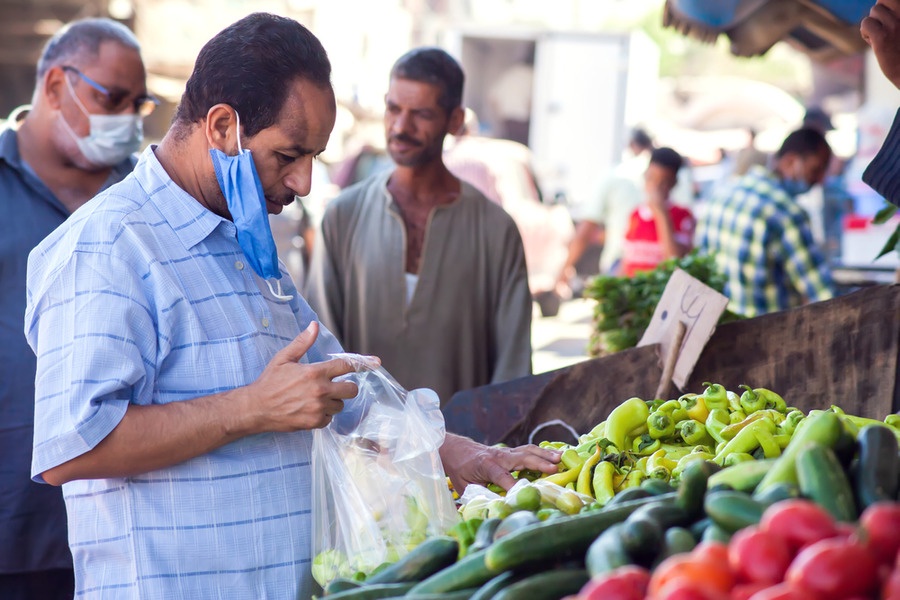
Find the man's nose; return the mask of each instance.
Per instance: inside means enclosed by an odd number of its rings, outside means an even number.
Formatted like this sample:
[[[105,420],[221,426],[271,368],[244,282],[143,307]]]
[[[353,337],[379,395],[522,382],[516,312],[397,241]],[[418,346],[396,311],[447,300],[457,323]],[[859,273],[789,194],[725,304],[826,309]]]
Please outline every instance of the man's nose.
[[[297,195],[302,197],[309,195],[311,190],[312,168],[312,158],[307,159],[297,160],[284,180],[285,185]]]

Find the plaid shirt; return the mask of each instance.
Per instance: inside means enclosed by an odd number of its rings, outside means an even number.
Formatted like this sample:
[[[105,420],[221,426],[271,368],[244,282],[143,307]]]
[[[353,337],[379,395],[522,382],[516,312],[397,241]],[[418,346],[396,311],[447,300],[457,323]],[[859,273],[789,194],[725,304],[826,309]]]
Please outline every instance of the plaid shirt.
[[[813,241],[808,214],[782,188],[772,174],[762,167],[754,167],[733,186],[709,202],[704,215],[699,221],[696,236],[696,247],[713,256],[719,269],[727,278],[725,293],[730,300],[729,310],[750,317],[796,307],[807,301],[821,301],[833,297],[833,285],[821,251]]]
[[[246,385],[255,380],[270,360],[316,317],[286,276],[282,280],[292,301],[277,301],[249,266],[237,242],[234,224],[212,213],[172,182],[148,147],[133,174],[80,209],[31,253],[28,266],[25,332],[37,358],[33,477],[37,482],[44,471],[91,450],[114,429],[129,406],[178,402]],[[310,597],[311,520],[310,431],[251,435],[183,463],[132,477],[72,481],[62,486],[69,517],[69,543],[74,557],[77,598],[103,600],[165,598],[293,599]],[[302,362],[319,360],[341,348],[325,328]]]

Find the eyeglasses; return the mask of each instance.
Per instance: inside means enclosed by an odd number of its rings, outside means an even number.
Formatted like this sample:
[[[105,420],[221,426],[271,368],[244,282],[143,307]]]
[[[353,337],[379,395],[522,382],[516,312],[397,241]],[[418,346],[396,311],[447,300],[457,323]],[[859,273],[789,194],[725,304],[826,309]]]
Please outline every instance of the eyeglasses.
[[[131,92],[121,88],[116,88],[110,89],[98,83],[81,72],[75,67],[65,65],[61,67],[64,71],[75,73],[85,82],[103,95],[104,101],[101,103],[106,110],[113,113],[120,112],[123,108],[123,103]],[[144,94],[134,99],[132,103],[136,114],[145,117],[152,113],[159,103],[157,98],[149,94]]]

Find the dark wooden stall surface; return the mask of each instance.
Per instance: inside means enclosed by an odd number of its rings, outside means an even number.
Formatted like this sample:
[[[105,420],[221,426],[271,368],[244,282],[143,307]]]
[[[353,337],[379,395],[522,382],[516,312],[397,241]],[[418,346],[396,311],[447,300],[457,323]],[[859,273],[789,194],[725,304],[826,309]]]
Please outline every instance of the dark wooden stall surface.
[[[701,392],[703,381],[714,380],[737,392],[740,384],[770,388],[782,394],[788,403],[806,411],[838,405],[849,413],[880,419],[900,408],[900,390],[897,385],[900,347],[900,286],[896,285],[874,286],[825,302],[719,326],[705,348],[684,391]],[[448,430],[490,444],[502,441],[511,444],[526,443],[533,430],[541,424],[559,419],[581,434],[605,419],[614,407],[631,396],[653,397],[662,372],[655,345],[586,361],[556,371],[459,392],[443,407]],[[544,439],[568,440],[571,436],[562,427],[548,427],[535,436],[535,442]]]

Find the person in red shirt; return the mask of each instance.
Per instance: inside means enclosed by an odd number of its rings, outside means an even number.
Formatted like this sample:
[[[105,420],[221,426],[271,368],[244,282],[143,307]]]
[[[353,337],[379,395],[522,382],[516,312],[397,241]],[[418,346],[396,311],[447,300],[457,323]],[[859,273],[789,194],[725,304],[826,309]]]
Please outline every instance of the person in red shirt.
[[[692,248],[692,239],[696,222],[690,210],[671,202],[669,196],[677,182],[678,172],[683,164],[682,156],[671,148],[664,147],[653,150],[644,180],[645,202],[632,212],[624,242],[621,267],[622,274],[629,277],[640,271],[652,270],[665,259],[685,256]]]

